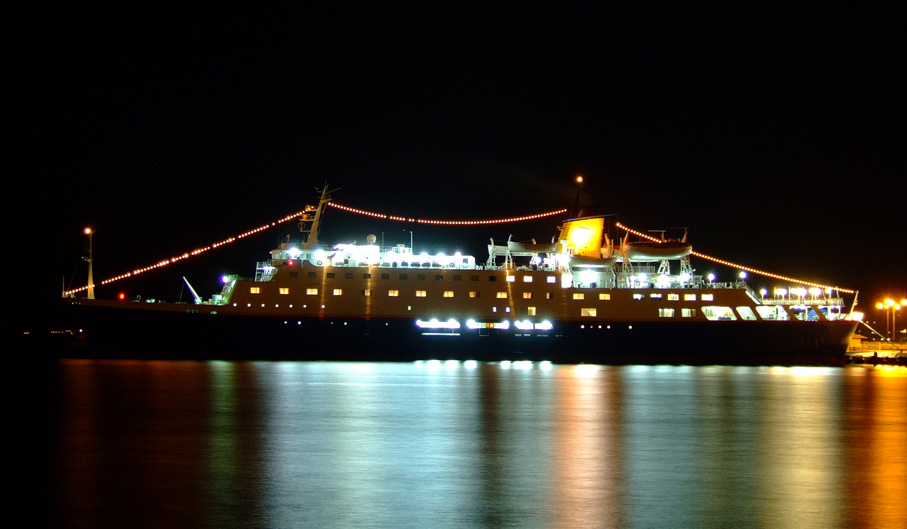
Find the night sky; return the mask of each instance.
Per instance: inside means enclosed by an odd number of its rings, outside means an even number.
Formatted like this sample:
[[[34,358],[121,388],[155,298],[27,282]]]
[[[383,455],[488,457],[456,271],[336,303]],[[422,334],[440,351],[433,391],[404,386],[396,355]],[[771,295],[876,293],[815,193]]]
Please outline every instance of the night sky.
[[[338,203],[384,213],[443,219],[499,218],[573,206],[577,173],[587,178],[582,200],[640,230],[687,227],[696,251],[776,273],[860,290],[860,308],[875,317],[872,305],[884,295],[907,295],[905,182],[904,18],[900,12],[828,2],[822,9],[779,7],[579,10],[437,6],[415,9],[384,5],[368,8],[311,6],[280,12],[168,9],[84,11],[74,7],[10,20],[8,87],[7,153],[5,265],[16,296],[35,301],[58,296],[64,281],[73,287],[85,284],[83,227],[93,225],[97,281],[206,245],[296,212],[315,200],[315,187],[329,182]],[[329,210],[322,238],[362,241],[371,232],[391,243],[408,243],[411,228],[417,247],[470,251],[482,262],[488,237],[549,240],[560,218],[512,226],[431,229],[370,220]],[[175,299],[185,274],[204,297],[214,292],[221,272],[252,275],[255,263],[288,234],[298,237],[291,223],[162,272],[152,272],[98,291],[98,297],[114,297],[119,291]],[[700,274],[717,268],[693,261]],[[752,278],[756,286],[776,283]]]

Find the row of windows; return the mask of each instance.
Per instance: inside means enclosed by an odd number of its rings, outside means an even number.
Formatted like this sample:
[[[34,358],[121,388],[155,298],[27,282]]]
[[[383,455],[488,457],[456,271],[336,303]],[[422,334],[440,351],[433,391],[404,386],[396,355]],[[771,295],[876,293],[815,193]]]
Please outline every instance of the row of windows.
[[[557,280],[556,276],[550,275],[545,277],[548,284],[555,284]],[[521,280],[526,283],[533,283],[533,276],[528,275],[524,275]],[[397,275],[399,280],[406,280],[410,277],[408,273],[401,273]],[[427,280],[427,274],[420,273],[415,275],[417,280]],[[351,272],[347,272],[343,274],[345,279],[354,279],[355,274]],[[336,278],[336,272],[327,272],[325,275],[327,279],[332,279]],[[379,277],[383,280],[389,280],[391,273],[381,273]],[[455,281],[461,281],[463,277],[462,274],[454,274],[451,278]],[[372,273],[361,273],[361,279],[372,279]],[[516,282],[516,276],[509,275],[504,278],[508,282]],[[445,278],[445,274],[435,274],[433,279],[439,281]],[[470,275],[470,281],[480,281],[480,275]],[[497,281],[498,276],[490,275],[487,280],[493,283]],[[317,272],[308,272],[308,278],[317,279]],[[298,277],[298,272],[291,272],[289,277],[294,278]]]
[[[581,292],[572,292],[572,299],[577,300],[585,300],[585,293]],[[604,301],[608,301],[612,298],[610,293],[598,293],[598,299]],[[680,295],[673,293],[667,294],[667,301],[680,301]],[[696,294],[683,294],[683,301],[696,301]],[[306,295],[319,295],[319,289],[317,288],[306,288]],[[498,291],[495,298],[504,299],[508,299],[508,291]],[[701,301],[713,301],[713,294],[702,294]],[[388,296],[393,297],[399,297],[399,290],[393,289],[388,291]],[[416,290],[416,297],[426,297],[428,292],[424,290]],[[522,299],[532,299],[534,294],[530,292],[522,292]],[[250,294],[258,294],[261,292],[260,287],[254,286],[250,288]],[[289,295],[289,287],[281,287],[278,294],[285,295]],[[476,291],[469,291],[469,298],[479,298],[481,293]],[[446,289],[443,293],[443,297],[454,297],[454,292]],[[332,293],[336,296],[343,295],[343,289],[335,288]],[[651,299],[662,299],[662,294],[658,293],[654,293],[649,295]],[[645,299],[643,294],[638,293],[633,295],[633,299],[638,300]],[[369,296],[373,293],[370,289],[362,290],[363,295]],[[553,299],[553,293],[546,293],[546,299]]]

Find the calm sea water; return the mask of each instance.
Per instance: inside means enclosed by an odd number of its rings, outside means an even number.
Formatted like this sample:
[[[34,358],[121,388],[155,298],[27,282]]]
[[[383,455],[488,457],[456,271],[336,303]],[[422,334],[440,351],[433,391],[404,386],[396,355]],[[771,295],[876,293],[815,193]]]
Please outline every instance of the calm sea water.
[[[61,527],[402,527],[423,528],[454,527],[816,527],[907,527],[907,369],[878,367],[816,368],[632,367],[419,363],[414,364],[94,361],[66,360],[54,364],[47,388],[45,443],[37,443],[48,475],[42,506],[32,512],[36,519]]]

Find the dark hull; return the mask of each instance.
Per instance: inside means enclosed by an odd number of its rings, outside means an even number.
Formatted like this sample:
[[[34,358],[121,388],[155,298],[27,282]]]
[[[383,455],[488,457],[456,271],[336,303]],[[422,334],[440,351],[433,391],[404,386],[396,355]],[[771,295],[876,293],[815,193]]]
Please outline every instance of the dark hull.
[[[437,359],[492,361],[514,360],[549,361],[557,363],[731,365],[807,365],[838,366],[846,364],[845,352],[856,322],[682,321],[557,322],[552,330],[523,332],[512,328],[507,330],[490,329],[428,330],[417,328],[413,319],[312,318],[306,319],[146,310],[132,310],[74,305],[67,307],[70,328],[84,330],[73,337],[61,353],[65,356],[95,358],[278,360],[405,361]]]

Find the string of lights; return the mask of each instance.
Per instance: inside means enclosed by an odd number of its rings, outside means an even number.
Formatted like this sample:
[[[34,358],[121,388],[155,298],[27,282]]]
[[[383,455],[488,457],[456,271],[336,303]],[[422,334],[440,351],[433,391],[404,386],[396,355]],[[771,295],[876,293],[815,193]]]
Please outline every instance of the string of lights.
[[[461,226],[470,225],[484,225],[508,223],[527,221],[567,213],[567,208],[530,215],[497,219],[475,220],[454,220],[422,219],[385,214],[362,210],[339,204],[329,201],[328,205],[341,210],[362,215],[383,219],[395,221],[435,225],[457,225]]]
[[[270,223],[249,230],[232,237],[211,244],[173,257],[102,280],[94,286],[105,285],[121,280],[133,277],[152,270],[158,269],[224,246],[249,236],[256,234],[283,223],[298,219],[308,212],[304,210],[286,216]],[[568,210],[563,209],[530,215],[490,220],[448,220],[420,219],[377,213],[341,205],[331,202],[327,202],[328,205],[343,211],[387,220],[425,224],[444,225],[480,225],[517,222],[532,220],[564,213]],[[89,284],[72,290],[65,291],[63,295],[70,296],[88,290]]]
[[[853,290],[839,287],[820,284],[773,273],[753,268],[721,259],[697,252],[693,251],[691,254],[696,257],[725,266],[738,269],[746,272],[782,281],[785,281],[825,289],[832,289],[843,293],[852,294],[856,292]],[[620,223],[614,223],[617,227],[642,238],[660,243],[660,240],[648,234],[634,230]]]

